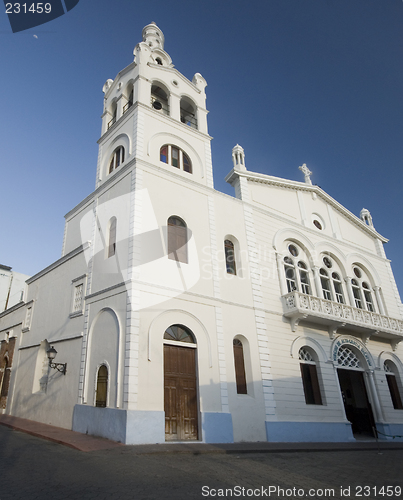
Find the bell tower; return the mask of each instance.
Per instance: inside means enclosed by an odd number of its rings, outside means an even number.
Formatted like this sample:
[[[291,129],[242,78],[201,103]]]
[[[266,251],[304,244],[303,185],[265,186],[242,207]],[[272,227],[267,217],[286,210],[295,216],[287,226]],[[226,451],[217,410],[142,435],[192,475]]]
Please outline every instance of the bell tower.
[[[207,186],[213,187],[210,140],[208,133],[205,87],[207,83],[200,73],[196,73],[190,81],[175,68],[169,55],[164,49],[165,38],[163,33],[154,22],[142,28],[142,41],[134,47],[134,61],[128,66],[118,73],[114,80],[108,79],[103,87],[104,97],[104,108],[102,116],[102,128],[99,149],[96,186],[97,188],[125,167],[143,162]]]

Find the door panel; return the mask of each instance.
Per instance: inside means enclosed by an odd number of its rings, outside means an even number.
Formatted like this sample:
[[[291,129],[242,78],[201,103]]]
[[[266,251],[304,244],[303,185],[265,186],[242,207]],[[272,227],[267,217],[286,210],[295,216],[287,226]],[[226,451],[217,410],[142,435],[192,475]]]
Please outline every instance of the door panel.
[[[198,420],[197,399],[195,349],[168,345],[164,345],[164,396],[165,426],[166,440],[194,440],[198,439]]]

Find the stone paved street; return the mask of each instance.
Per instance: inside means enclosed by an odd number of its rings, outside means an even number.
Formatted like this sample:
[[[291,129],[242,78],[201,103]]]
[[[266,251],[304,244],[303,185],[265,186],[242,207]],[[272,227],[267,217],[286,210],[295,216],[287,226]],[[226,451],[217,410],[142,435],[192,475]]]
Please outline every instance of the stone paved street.
[[[227,492],[228,499],[232,491],[234,498],[260,498],[264,486],[271,498],[298,498],[302,495],[309,498],[340,497],[340,487],[350,487],[350,497],[345,490],[344,498],[400,498],[396,489],[378,490],[383,486],[402,486],[403,450],[368,451],[243,453],[239,454],[209,453],[196,455],[179,453],[140,453],[132,446],[85,453],[0,426],[0,500],[17,499],[71,499],[126,500],[165,499],[169,500],[214,498],[208,491],[220,498],[221,489],[233,489]],[[355,486],[367,486],[372,488],[360,492]],[[270,486],[284,489],[272,493]],[[324,491],[333,488],[334,494]],[[320,490],[315,495],[310,489]]]

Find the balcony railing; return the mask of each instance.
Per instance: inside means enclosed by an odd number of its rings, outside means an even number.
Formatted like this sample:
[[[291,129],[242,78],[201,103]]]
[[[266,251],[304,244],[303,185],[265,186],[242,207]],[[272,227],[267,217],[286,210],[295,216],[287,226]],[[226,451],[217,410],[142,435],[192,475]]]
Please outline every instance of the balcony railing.
[[[108,129],[113,125],[116,123],[116,117],[113,117],[108,123]]]
[[[329,333],[335,333],[338,328],[345,328],[363,335],[368,338],[373,335],[397,342],[403,339],[403,321],[376,313],[343,304],[294,291],[283,296],[285,310],[284,315],[290,319],[294,331],[301,320],[308,320],[315,323],[320,323],[329,326]]]
[[[133,102],[129,101],[124,105],[123,110],[123,114],[124,114],[130,109],[133,104]]]

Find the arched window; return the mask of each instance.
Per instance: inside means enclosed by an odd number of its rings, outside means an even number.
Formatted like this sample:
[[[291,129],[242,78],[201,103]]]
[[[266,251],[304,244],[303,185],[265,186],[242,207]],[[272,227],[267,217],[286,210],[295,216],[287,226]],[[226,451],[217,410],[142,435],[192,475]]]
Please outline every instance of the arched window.
[[[116,102],[113,102],[111,110],[112,118],[108,123],[108,129],[113,125],[116,123],[117,117],[117,106]]]
[[[291,258],[287,257],[284,258],[284,262],[286,281],[288,293],[297,290],[296,276],[295,271],[294,264]]]
[[[162,114],[169,115],[168,94],[166,90],[162,88],[159,84],[153,84],[151,90],[151,105],[153,109],[162,113]]]
[[[107,407],[107,399],[108,377],[108,370],[105,365],[101,365],[98,371],[97,377],[96,398],[96,407]]]
[[[160,150],[160,161],[162,162],[189,173],[192,173],[192,164],[190,159],[186,153],[185,153],[179,148],[173,145],[163,145]]]
[[[119,146],[119,147],[115,149],[111,157],[109,165],[109,174],[113,172],[113,170],[117,168],[124,162],[125,158],[125,150],[123,146]]]
[[[229,240],[225,240],[224,243],[225,252],[226,270],[228,274],[237,275],[236,270],[235,253],[234,244],[233,242]]]
[[[177,325],[172,325],[168,328],[166,330],[164,334],[164,340],[167,340],[181,342],[196,344],[196,342],[191,331],[183,325],[175,324]]]
[[[376,312],[375,303],[373,299],[370,286],[368,283],[370,281],[369,276],[365,271],[357,266],[353,266],[353,271],[355,278],[351,280],[351,282],[355,304],[355,307],[368,310],[370,312]]]
[[[309,277],[306,264],[304,262],[300,261],[298,263],[298,267],[302,293],[307,294],[311,294],[310,287]]]
[[[109,222],[108,240],[107,255],[108,258],[114,255],[115,255],[116,249],[116,245],[117,225],[117,221],[116,217],[112,217]]]
[[[123,114],[125,113],[131,108],[133,104],[134,96],[133,86],[132,85],[131,91],[129,95],[129,97],[126,104],[124,105],[123,110]]]
[[[320,272],[320,277],[323,295],[324,299],[328,300],[332,300],[332,295],[330,286],[330,282],[327,271],[321,267]]]
[[[362,309],[363,307],[362,302],[361,291],[358,283],[357,280],[353,279],[352,278],[351,282],[353,293],[355,305],[356,308],[358,308]]]
[[[247,389],[245,369],[244,356],[243,343],[238,339],[234,339],[233,342],[234,358],[235,374],[236,380],[237,394],[247,394]]]
[[[1,390],[0,391],[0,398],[6,398],[8,394],[9,385],[10,379],[10,373],[11,371],[8,365],[8,356],[6,355],[4,359],[4,365],[2,377],[0,381]]]
[[[362,284],[363,292],[367,309],[368,311],[373,312],[374,312],[374,307],[372,297],[369,286],[366,282],[363,282]]]
[[[333,286],[337,302],[341,304],[344,304],[344,298],[342,284],[340,276],[336,273],[334,271],[332,274],[332,278]]]
[[[289,256],[284,257],[284,267],[287,287],[287,291],[291,292],[296,290],[309,295],[311,294],[311,289],[308,265],[302,260],[297,260],[303,258],[304,258],[304,252],[293,243],[288,245]]]
[[[318,377],[316,364],[313,351],[305,346],[300,348],[299,353],[300,367],[306,404],[322,405],[322,401]]]
[[[168,220],[167,228],[168,234],[168,258],[180,262],[184,263],[188,263],[187,248],[187,227],[184,221],[178,217],[172,215]]]
[[[403,406],[400,394],[399,387],[400,383],[398,372],[396,367],[394,363],[389,360],[384,362],[384,370],[386,374],[386,377],[390,394],[392,401],[394,409],[403,409]]]
[[[196,107],[191,100],[183,96],[180,102],[180,119],[182,123],[187,125],[193,128],[197,129],[197,124]]]

